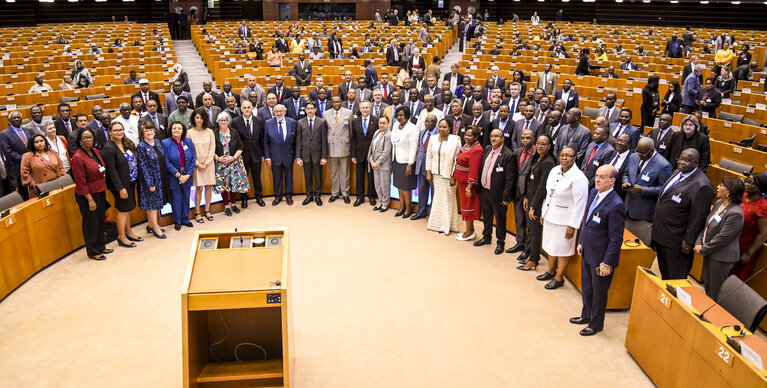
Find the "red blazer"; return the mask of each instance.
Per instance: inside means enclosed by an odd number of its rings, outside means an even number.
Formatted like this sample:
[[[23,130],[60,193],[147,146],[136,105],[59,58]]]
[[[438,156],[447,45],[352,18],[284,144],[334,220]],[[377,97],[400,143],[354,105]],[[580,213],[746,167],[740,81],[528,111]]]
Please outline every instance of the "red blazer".
[[[105,173],[100,171],[100,168],[105,165],[97,149],[92,148],[92,151],[101,163],[101,166],[92,159],[81,149],[77,150],[71,160],[71,170],[76,186],[75,190],[76,194],[84,196],[88,194],[93,194],[102,192],[106,190]]]

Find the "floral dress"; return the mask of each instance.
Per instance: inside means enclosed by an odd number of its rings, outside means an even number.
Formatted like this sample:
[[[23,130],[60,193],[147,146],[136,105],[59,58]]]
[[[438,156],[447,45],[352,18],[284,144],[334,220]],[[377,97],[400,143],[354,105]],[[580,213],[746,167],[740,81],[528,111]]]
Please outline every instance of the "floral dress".
[[[241,157],[240,157],[229,163],[216,162],[216,184],[213,190],[217,193],[228,192],[246,193],[250,189],[248,177]],[[223,147],[223,156],[231,156],[229,152],[230,146],[231,136],[227,134],[219,133],[219,139]]]

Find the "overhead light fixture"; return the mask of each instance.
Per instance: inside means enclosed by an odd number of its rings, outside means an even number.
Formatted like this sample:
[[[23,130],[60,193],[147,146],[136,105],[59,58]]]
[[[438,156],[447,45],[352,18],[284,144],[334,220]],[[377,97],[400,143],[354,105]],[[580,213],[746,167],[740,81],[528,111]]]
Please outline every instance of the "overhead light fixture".
[[[670,3],[675,4],[676,4],[680,1],[676,0],[671,0]]]
[[[15,3],[15,0],[6,0],[7,3]]]
[[[38,0],[42,3],[53,3],[54,0]]]
[[[732,4],[737,5],[741,4],[741,2],[739,1],[732,1]]]
[[[709,4],[709,1],[705,0],[702,0],[701,3],[702,4]]]
[[[616,3],[621,3],[624,1],[622,0],[615,0]]]
[[[652,1],[650,0],[643,0],[643,3],[649,3]]]

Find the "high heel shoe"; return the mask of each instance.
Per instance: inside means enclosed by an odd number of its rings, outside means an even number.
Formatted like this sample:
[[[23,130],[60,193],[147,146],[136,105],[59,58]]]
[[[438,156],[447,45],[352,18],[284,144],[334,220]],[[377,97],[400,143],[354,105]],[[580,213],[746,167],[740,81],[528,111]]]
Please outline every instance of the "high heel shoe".
[[[129,236],[125,236],[129,239],[128,240],[135,242],[139,242],[143,241],[143,238],[141,237],[136,237],[134,238]]]
[[[129,244],[127,244],[118,239],[117,240],[119,246],[124,247],[131,248],[136,247],[136,244],[133,242],[132,242]]]
[[[410,218],[412,216],[412,212],[408,212],[410,213],[403,214],[402,217],[405,218]]]
[[[401,217],[404,212],[404,209],[400,209],[400,211],[396,212],[394,216],[397,217]]]
[[[152,230],[152,234],[157,238],[159,239],[163,239],[167,238],[166,234],[163,233],[162,235],[157,234],[156,232]]]
[[[146,226],[146,230],[148,234],[149,234],[153,233],[153,229],[149,226]],[[161,228],[160,227],[160,231],[164,233],[165,231],[165,229]]]
[[[525,264],[517,266],[517,269],[523,271],[529,271],[537,269],[538,263],[534,263],[532,267],[526,267],[527,263],[527,261]]]

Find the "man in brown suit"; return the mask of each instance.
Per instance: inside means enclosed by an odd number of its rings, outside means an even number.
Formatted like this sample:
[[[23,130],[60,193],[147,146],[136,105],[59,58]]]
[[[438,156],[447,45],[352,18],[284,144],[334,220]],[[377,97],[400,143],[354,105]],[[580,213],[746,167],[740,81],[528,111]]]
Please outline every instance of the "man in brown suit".
[[[314,115],[318,109],[313,101],[307,101],[305,108],[306,116],[297,122],[296,156],[298,164],[304,168],[305,185],[307,197],[302,203],[302,205],[308,205],[313,199],[318,206],[322,206],[321,194],[322,184],[322,166],[327,163],[328,151],[327,133],[328,131],[327,124],[324,119]]]

